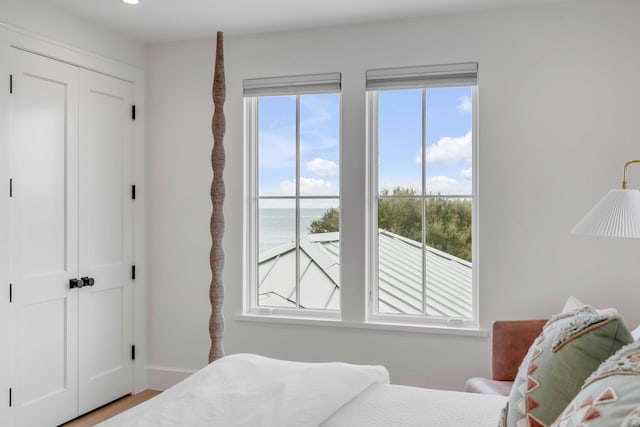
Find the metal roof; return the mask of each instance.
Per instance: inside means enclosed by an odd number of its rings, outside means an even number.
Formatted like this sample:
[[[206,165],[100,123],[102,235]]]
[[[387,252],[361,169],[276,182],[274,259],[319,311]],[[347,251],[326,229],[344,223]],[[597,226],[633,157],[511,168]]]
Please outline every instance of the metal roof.
[[[388,231],[379,229],[379,311],[383,313],[420,315],[422,311],[422,274],[421,269],[422,257],[421,244]],[[338,310],[340,306],[339,232],[310,234],[302,236],[300,255],[300,279],[301,307],[311,309],[329,309]],[[431,247],[425,245],[426,314],[430,316],[442,316],[458,318],[472,318],[472,264],[466,261]],[[295,307],[295,243],[289,242],[261,254],[259,261],[259,305],[270,307]]]

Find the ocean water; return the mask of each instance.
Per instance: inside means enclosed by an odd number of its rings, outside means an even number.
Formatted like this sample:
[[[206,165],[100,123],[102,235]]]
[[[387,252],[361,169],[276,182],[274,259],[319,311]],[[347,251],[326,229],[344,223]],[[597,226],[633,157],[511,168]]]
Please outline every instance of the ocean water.
[[[295,240],[295,209],[287,208],[259,208],[259,253],[285,243],[290,242]],[[308,233],[308,228],[313,221],[322,217],[327,208],[300,208],[300,215],[301,234]]]

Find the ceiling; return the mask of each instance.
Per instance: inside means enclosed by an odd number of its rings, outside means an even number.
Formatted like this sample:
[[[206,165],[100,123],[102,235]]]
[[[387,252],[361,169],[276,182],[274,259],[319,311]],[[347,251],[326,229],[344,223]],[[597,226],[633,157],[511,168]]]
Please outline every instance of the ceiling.
[[[556,2],[564,0],[141,0],[139,5],[128,5],[119,0],[32,0],[37,3],[47,3],[67,12],[100,24],[144,43],[163,42],[208,37],[212,36],[219,30],[232,35],[330,26],[470,11],[541,3]]]

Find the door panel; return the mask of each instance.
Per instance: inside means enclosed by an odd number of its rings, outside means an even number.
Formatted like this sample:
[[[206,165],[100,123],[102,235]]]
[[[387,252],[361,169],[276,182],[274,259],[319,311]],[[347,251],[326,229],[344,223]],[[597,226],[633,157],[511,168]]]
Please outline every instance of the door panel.
[[[78,292],[68,288],[69,279],[76,277],[78,267],[77,238],[77,212],[78,202],[77,179],[77,119],[78,73],[77,68],[13,48],[12,53],[14,92],[10,97],[10,167],[13,180],[13,196],[10,203],[10,232],[11,280],[13,285],[12,324],[12,379],[16,426],[56,425],[77,415],[77,337]]]
[[[133,207],[130,195],[132,180],[132,123],[130,115],[133,89],[131,83],[80,69],[80,103],[79,194],[79,275],[95,278],[93,287],[84,287],[79,293],[79,409],[83,413],[132,392],[132,363],[130,349],[132,342],[131,272],[132,258],[132,229]]]
[[[66,148],[67,82],[52,80],[41,71],[36,74],[24,71],[21,76],[22,82],[17,82],[14,113],[12,122],[16,144],[12,147],[18,168],[15,180],[16,192],[20,194],[20,201],[22,206],[23,240],[22,248],[23,270],[24,275],[35,275],[66,271],[66,193],[65,182]]]
[[[24,404],[28,405],[35,402],[44,396],[61,393],[66,387],[66,379],[63,370],[56,367],[65,366],[66,339],[60,341],[59,337],[66,337],[66,323],[65,319],[67,312],[66,299],[59,298],[47,301],[43,301],[25,306],[24,312],[23,347],[25,351],[23,365],[30,367],[31,375],[25,377],[23,393]],[[42,348],[46,348],[46,358],[42,362]],[[44,323],[39,319],[50,319]]]
[[[81,132],[80,165],[82,202],[81,206],[82,228],[82,247],[81,256],[83,266],[100,265],[121,265],[124,260],[123,228],[125,220],[123,216],[123,183],[125,163],[124,154],[125,149],[131,150],[126,138],[124,126],[131,123],[123,123],[124,116],[131,104],[129,100],[83,86],[81,114],[83,121]],[[105,76],[84,75],[84,83],[92,83],[99,77],[106,80]]]
[[[124,350],[121,338],[123,326],[123,302],[122,287],[93,291],[82,298],[82,303],[85,309],[92,313],[89,326],[91,332],[105,342],[113,344],[103,348],[96,346],[87,349],[90,353],[81,355],[88,360],[92,369],[90,381],[112,373],[122,368],[123,363],[121,356]],[[98,322],[94,320],[111,318],[110,322]],[[102,277],[98,280],[103,281]]]

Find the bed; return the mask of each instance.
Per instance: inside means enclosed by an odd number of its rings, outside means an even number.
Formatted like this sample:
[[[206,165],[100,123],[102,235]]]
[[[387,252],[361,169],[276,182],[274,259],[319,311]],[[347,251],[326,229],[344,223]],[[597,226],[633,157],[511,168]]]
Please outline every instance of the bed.
[[[101,427],[202,427],[206,426],[241,427],[387,427],[495,427],[499,425],[522,426],[583,427],[589,425],[640,427],[640,352],[640,326],[632,333],[615,310],[597,310],[578,301],[570,305],[547,321],[533,321],[534,327],[542,329],[530,345],[524,357],[519,351],[512,351],[521,361],[513,377],[508,406],[506,396],[425,389],[390,384],[388,371],[382,366],[362,366],[343,363],[306,363],[277,360],[250,354],[237,354],[221,358],[152,399],[103,423]],[[513,349],[513,340],[501,344]]]
[[[389,384],[389,375],[385,368],[377,366],[359,366],[342,363],[307,363],[282,361],[249,354],[238,354],[225,357],[211,364],[152,399],[100,424],[99,427],[175,427],[224,426],[279,427],[294,426],[353,427],[400,426],[457,427],[461,426],[494,427],[498,424],[500,412],[506,401],[506,397],[411,387]]]

